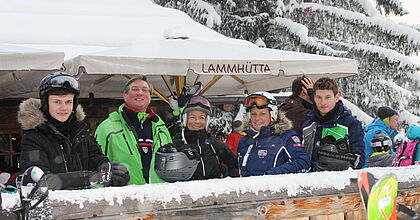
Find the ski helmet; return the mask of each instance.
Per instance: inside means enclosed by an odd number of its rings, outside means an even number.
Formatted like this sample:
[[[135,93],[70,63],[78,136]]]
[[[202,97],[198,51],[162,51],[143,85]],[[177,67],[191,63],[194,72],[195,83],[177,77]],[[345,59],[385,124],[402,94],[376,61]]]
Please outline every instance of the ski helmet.
[[[171,144],[167,144],[161,147],[160,147],[156,154],[155,165],[155,170],[158,176],[162,179],[168,182],[185,181],[190,180],[194,173],[198,165],[199,161],[194,159],[189,159],[187,155],[182,152],[178,152],[175,147]]]
[[[187,122],[188,118],[187,116],[188,112],[193,110],[197,110],[205,112],[207,116],[206,120],[206,124],[205,127],[207,131],[210,119],[211,111],[211,107],[210,103],[207,99],[202,96],[192,96],[186,104],[182,112],[181,118],[182,120],[183,127],[187,127]]]
[[[372,150],[375,152],[386,152],[390,150],[392,146],[392,142],[390,138],[386,135],[381,132],[381,130],[377,130],[375,136],[372,138],[371,143]]]
[[[267,108],[271,109],[270,110],[270,114],[272,122],[273,121],[277,121],[278,115],[278,110],[277,101],[273,95],[267,92],[256,92],[246,97],[244,104],[248,112],[249,112],[252,107],[254,106],[260,109]]]
[[[48,107],[48,96],[51,91],[58,90],[66,90],[74,94],[73,107],[73,112],[75,112],[78,104],[78,97],[80,93],[79,84],[77,80],[72,76],[66,73],[62,72],[55,72],[50,74],[49,74],[43,78],[40,82],[39,89],[39,94],[41,101],[42,110],[45,114],[49,114]]]

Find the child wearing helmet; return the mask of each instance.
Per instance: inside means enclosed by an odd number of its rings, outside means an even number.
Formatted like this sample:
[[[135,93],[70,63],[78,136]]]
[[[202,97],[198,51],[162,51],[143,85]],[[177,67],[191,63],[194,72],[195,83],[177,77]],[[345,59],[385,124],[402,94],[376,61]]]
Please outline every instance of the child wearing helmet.
[[[226,173],[221,166],[222,162],[227,165],[228,173],[229,176],[233,177],[237,176],[237,162],[236,157],[226,144],[222,142],[215,137],[211,136],[208,131],[208,127],[211,113],[211,109],[210,102],[204,97],[198,95],[190,98],[183,110],[181,115],[181,119],[183,127],[181,132],[174,137],[173,144],[178,152],[193,152],[194,158],[189,158],[192,160],[198,160],[198,164],[194,171],[193,175],[188,179],[193,180],[200,180],[224,177],[225,173]],[[166,177],[160,177],[164,179],[170,179],[170,174],[167,173]],[[178,180],[188,180],[182,178]],[[186,155],[190,157],[192,155]]]
[[[304,172],[309,169],[309,159],[297,135],[297,133],[291,130],[292,124],[290,120],[286,118],[284,112],[278,110],[277,101],[270,93],[264,92],[257,92],[245,98],[244,106],[246,107],[249,117],[249,129],[245,131],[246,135],[240,139],[238,146],[238,162],[240,170],[240,175],[244,177],[249,176],[270,175],[291,173]]]
[[[391,153],[392,146],[392,142],[390,138],[386,135],[381,132],[381,130],[377,130],[376,135],[372,138],[371,143],[371,147],[373,151],[373,153],[369,156],[368,161],[369,168],[370,167],[388,167],[392,166],[393,161],[396,155]]]
[[[22,128],[20,167],[23,174],[28,173],[36,167],[37,170],[42,170],[47,181],[53,189],[86,188],[99,184],[106,185],[126,185],[129,179],[129,175],[126,168],[122,165],[109,162],[108,158],[103,154],[100,147],[92,136],[86,123],[82,121],[85,116],[82,108],[78,103],[78,98],[80,91],[78,81],[70,75],[62,72],[56,72],[46,76],[40,81],[39,92],[40,99],[31,98],[22,102],[19,107],[18,120]],[[61,180],[58,182],[53,182],[50,180]]]

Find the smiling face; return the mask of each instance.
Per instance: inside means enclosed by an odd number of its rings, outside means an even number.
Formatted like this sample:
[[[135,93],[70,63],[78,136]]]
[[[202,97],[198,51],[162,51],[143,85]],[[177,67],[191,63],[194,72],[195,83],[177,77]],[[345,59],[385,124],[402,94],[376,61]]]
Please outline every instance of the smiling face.
[[[65,122],[70,116],[72,112],[73,108],[73,104],[74,94],[68,94],[64,95],[49,95],[48,99],[48,103],[49,113],[52,117],[58,121],[63,122]]]
[[[256,131],[260,131],[261,127],[263,126],[267,126],[271,124],[271,122],[270,109],[268,108],[259,109],[255,107],[253,107],[250,111],[250,119],[251,125]]]
[[[207,120],[207,116],[205,112],[204,111],[196,110],[192,110],[187,113],[187,126],[189,130],[193,131],[197,131],[205,129]]]
[[[150,88],[149,88],[147,83],[143,80],[136,80],[130,84],[128,91],[123,95],[124,100],[127,105],[135,110],[139,112],[146,112],[147,107],[148,107],[151,102]]]
[[[340,95],[338,92],[335,96],[334,93],[332,90],[316,90],[315,93],[314,100],[319,111],[321,115],[324,115],[331,111],[339,100],[340,96]]]

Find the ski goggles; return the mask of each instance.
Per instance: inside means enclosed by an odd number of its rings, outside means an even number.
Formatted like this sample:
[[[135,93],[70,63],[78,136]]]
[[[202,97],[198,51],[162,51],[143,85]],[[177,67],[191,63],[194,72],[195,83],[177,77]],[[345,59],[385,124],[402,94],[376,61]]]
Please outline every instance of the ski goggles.
[[[245,98],[244,106],[248,109],[249,109],[253,106],[254,106],[261,109],[262,108],[268,108],[270,104],[271,105],[277,105],[277,101],[275,100],[271,100],[262,95],[257,94],[253,94]]]
[[[211,106],[210,107],[210,102],[205,98],[201,96],[195,96],[191,97],[187,104],[187,105],[191,107],[195,106],[199,106],[204,108],[210,110]]]
[[[52,88],[66,88],[70,89],[79,90],[79,85],[78,81],[74,78],[70,76],[63,75],[59,75],[57,76],[52,78],[49,83]]]

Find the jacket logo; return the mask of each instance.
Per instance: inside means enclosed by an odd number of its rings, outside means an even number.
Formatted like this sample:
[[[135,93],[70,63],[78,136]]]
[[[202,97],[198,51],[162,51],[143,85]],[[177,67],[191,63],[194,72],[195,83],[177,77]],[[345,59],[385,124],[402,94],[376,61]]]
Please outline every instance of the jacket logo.
[[[267,150],[258,150],[258,156],[259,158],[263,158],[267,156]]]

